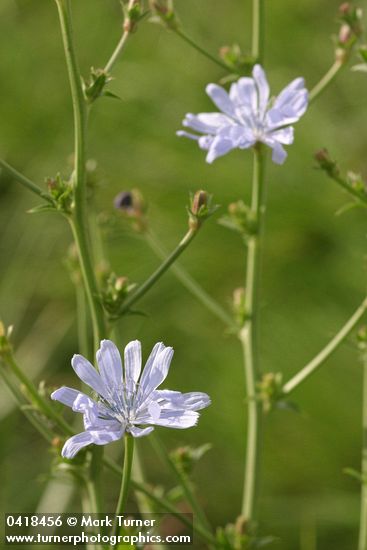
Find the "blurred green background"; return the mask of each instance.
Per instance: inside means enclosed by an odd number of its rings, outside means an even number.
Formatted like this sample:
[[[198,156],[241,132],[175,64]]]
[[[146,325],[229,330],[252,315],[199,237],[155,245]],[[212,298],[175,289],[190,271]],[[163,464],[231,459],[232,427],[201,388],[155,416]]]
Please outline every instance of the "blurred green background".
[[[296,127],[296,139],[283,168],[268,163],[268,208],[262,279],[261,320],[261,358],[263,371],[282,371],[286,379],[299,370],[342,325],[363,297],[366,275],[364,259],[366,234],[365,211],[355,209],[339,217],[334,214],[348,198],[314,166],[313,152],[326,145],[344,168],[366,174],[367,115],[365,74],[350,72],[348,67]],[[103,99],[96,103],[90,121],[89,156],[97,160],[99,183],[94,200],[99,210],[112,213],[112,200],[121,189],[140,188],[149,203],[150,224],[168,250],[173,248],[186,230],[188,193],[202,187],[213,194],[223,213],[230,202],[249,195],[251,176],[251,153],[236,151],[209,166],[194,143],[174,137],[185,113],[212,110],[204,85],[220,80],[223,71],[161,27],[144,21],[129,42],[124,55],[115,68],[110,88],[122,101]],[[261,491],[261,532],[279,537],[274,547],[283,550],[349,550],[356,547],[359,512],[359,483],[342,472],[345,467],[359,469],[361,440],[361,367],[352,337],[315,377],[294,394],[302,414],[278,411],[266,418]],[[223,325],[207,311],[168,273],[140,303],[147,316],[128,316],[120,323],[120,348],[133,338],[141,339],[146,357],[156,340],[175,347],[175,357],[166,387],[209,392],[213,402],[194,431],[159,430],[168,446],[212,442],[213,448],[196,468],[195,479],[201,499],[214,526],[234,521],[240,507],[245,436],[244,385],[241,349],[235,338],[225,334]],[[76,385],[69,358],[78,351],[74,289],[63,261],[72,238],[63,218],[49,214],[31,215],[26,211],[39,203],[34,196],[3,175],[0,179],[0,316],[5,323],[14,325],[14,342],[20,364],[36,381],[44,380],[51,385]],[[68,175],[68,158],[72,151],[72,111],[55,3],[36,0],[2,0],[0,4],[0,112],[1,156],[39,183],[60,171]],[[303,75],[311,88],[333,62],[332,35],[337,32],[336,16],[338,0],[280,0],[267,3],[265,65],[274,94],[295,77]],[[55,510],[64,496],[48,490],[49,453],[46,444],[15,409],[7,392],[0,386],[0,511]],[[180,261],[211,294],[229,309],[233,289],[243,285],[244,252],[240,239],[211,219]],[[176,0],[181,20],[190,35],[212,52],[235,42],[249,50],[251,4],[249,0]],[[90,66],[103,67],[120,37],[120,9],[118,0],[79,0],[73,2],[78,53],[83,74],[87,76]],[[113,270],[140,283],[159,263],[142,238],[134,236],[121,219],[117,220],[105,243]],[[140,442],[149,479],[155,483],[173,484],[145,440]],[[117,496],[115,481],[105,484],[110,510]],[[77,510],[77,500],[68,509]]]

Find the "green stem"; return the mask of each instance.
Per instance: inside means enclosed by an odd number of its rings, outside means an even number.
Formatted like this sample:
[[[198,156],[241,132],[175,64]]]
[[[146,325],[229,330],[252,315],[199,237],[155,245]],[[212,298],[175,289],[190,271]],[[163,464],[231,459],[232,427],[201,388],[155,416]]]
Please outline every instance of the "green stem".
[[[131,33],[127,31],[124,31],[118,44],[104,68],[105,73],[110,73],[117,60],[122,52],[129,37]]]
[[[94,337],[94,346],[96,350],[100,341],[105,336],[105,323],[103,309],[100,301],[98,289],[92,263],[88,233],[86,205],[86,175],[85,171],[86,157],[86,136],[87,116],[86,105],[82,88],[80,74],[74,48],[71,17],[70,0],[56,0],[59,15],[66,60],[70,83],[74,116],[75,166],[73,177],[75,205],[73,215],[70,221],[73,234],[77,247],[87,296],[91,313]]]
[[[283,386],[283,394],[288,395],[291,393],[301,384],[319,369],[324,363],[338,348],[362,318],[366,312],[367,308],[367,299],[365,298],[361,304],[341,329],[323,349],[303,368]]]
[[[132,305],[136,303],[160,278],[169,268],[188,246],[198,232],[198,228],[192,229],[190,228],[189,230],[176,248],[166,259],[156,271],[129,297],[125,301],[119,313],[122,315],[130,309]]]
[[[346,64],[340,61],[335,61],[328,71],[314,87],[310,92],[309,97],[309,104],[311,104],[334,80],[338,74],[345,65]]]
[[[265,11],[264,0],[253,0],[252,19],[252,55],[256,61],[258,63],[262,64],[264,60],[264,17]]]
[[[36,184],[29,179],[7,163],[4,160],[0,159],[0,167],[6,174],[14,179],[29,190],[37,195],[51,204],[55,203],[54,202],[51,196]]]
[[[232,318],[219,303],[209,295],[186,271],[177,261],[176,263],[172,265],[170,269],[185,288],[194,296],[215,316],[227,326],[234,329],[236,328],[236,324]],[[148,231],[145,236],[147,242],[151,248],[161,260],[167,259],[167,255],[155,235]]]
[[[333,180],[339,185],[346,191],[354,197],[358,199],[360,201],[365,204],[367,203],[367,197],[366,193],[355,188],[341,177],[336,175],[330,175],[331,179]]]
[[[76,300],[77,310],[77,321],[78,343],[78,347],[79,353],[85,357],[90,357],[90,348],[88,336],[88,321],[87,308],[86,297],[84,289],[80,283],[76,282],[75,285]]]
[[[172,459],[158,436],[155,434],[150,435],[150,441],[156,452],[164,463],[173,474],[182,488],[185,496],[195,515],[195,520],[206,530],[211,531],[211,527],[207,518],[193,491],[189,480],[186,474],[178,468],[176,464]]]
[[[225,70],[232,73],[235,71],[224,62],[219,59],[211,54],[196,43],[187,35],[180,29],[176,28],[173,28],[172,31],[197,51]]]
[[[188,527],[193,529],[195,533],[208,543],[215,544],[216,541],[212,534],[195,522],[192,523],[185,514],[184,514],[174,506],[168,500],[161,496],[157,496],[152,489],[141,484],[131,479],[131,485],[135,491],[138,491],[145,495],[149,500],[163,510],[171,514]],[[111,471],[118,475],[121,475],[121,469],[117,464],[106,458],[104,460],[105,466]]]
[[[365,355],[363,359],[363,388],[362,411],[362,453],[361,474],[362,478],[361,489],[361,499],[360,522],[359,537],[358,550],[367,550],[367,355]]]
[[[120,493],[116,510],[115,516],[120,516],[126,514],[126,506],[128,498],[130,486],[133,461],[134,449],[134,437],[129,434],[125,433],[124,440],[125,444],[124,457],[124,461],[122,477],[122,481]],[[117,521],[115,519],[115,534],[118,534],[119,529]]]
[[[256,397],[256,385],[260,377],[258,355],[257,328],[258,320],[258,291],[260,268],[260,242],[263,230],[263,222],[265,206],[264,159],[261,146],[257,146],[254,152],[254,165],[252,195],[251,212],[257,226],[257,233],[248,240],[247,261],[245,307],[247,319],[239,335],[243,349],[246,385],[247,414],[247,440],[242,512],[246,520],[250,522],[254,521],[256,512],[258,478],[261,407]]]
[[[86,294],[90,309],[93,329],[94,347],[95,351],[99,346],[100,340],[105,337],[106,333],[105,319],[93,266],[89,238],[86,195],[86,141],[87,113],[86,104],[83,92],[80,74],[74,46],[71,12],[71,0],[56,0],[59,16],[65,56],[71,89],[74,123],[74,170],[73,174],[74,194],[74,210],[70,220],[71,227],[77,248]],[[92,462],[89,481],[93,486],[95,497],[91,505],[98,506],[91,511],[98,513],[102,512],[101,481],[100,477],[102,470],[103,448],[94,448],[92,452]]]

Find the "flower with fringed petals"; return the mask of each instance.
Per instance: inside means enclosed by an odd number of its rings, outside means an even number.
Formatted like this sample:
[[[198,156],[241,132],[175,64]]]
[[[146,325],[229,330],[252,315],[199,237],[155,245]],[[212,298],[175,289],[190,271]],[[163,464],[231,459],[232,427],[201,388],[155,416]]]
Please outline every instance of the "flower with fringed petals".
[[[293,143],[294,137],[294,130],[291,124],[297,122],[306,111],[308,104],[308,92],[305,87],[303,78],[296,78],[274,99],[270,101],[270,90],[265,73],[260,65],[254,65],[252,77],[243,77],[231,85],[229,93],[221,86],[214,84],[209,84],[206,89],[208,95],[221,112],[200,113],[196,115],[188,113],[183,121],[183,125],[199,134],[181,130],[177,134],[197,141],[201,149],[208,151],[206,161],[210,164],[217,158],[236,148],[247,149],[254,146],[258,143],[263,143],[272,149],[272,159],[276,164],[281,164],[285,161],[287,154],[283,146]]]
[[[124,353],[124,369],[118,349],[111,340],[103,340],[97,354],[99,373],[86,358],[80,355],[73,355],[72,367],[81,380],[95,391],[97,398],[93,399],[84,393],[68,387],[62,387],[52,393],[51,398],[71,407],[74,412],[82,413],[85,430],[67,440],[62,450],[62,456],[71,459],[83,448],[91,444],[104,445],[122,438],[125,432],[135,437],[142,437],[152,432],[155,426],[183,429],[195,426],[200,415],[197,411],[206,407],[211,403],[207,394],[200,392],[183,393],[176,391],[157,389],[167,377],[174,350],[160,342],[155,345],[141,374],[142,359],[141,354],[141,345],[139,341],[132,341],[126,347]]]

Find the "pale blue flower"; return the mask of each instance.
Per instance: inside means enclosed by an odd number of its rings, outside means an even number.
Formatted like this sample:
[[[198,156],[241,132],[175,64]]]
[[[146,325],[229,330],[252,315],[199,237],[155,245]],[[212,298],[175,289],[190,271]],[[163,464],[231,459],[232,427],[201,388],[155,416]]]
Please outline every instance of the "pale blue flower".
[[[180,130],[177,135],[187,137],[198,141],[200,148],[208,151],[206,159],[208,163],[236,148],[247,149],[259,142],[266,144],[273,149],[272,159],[275,163],[282,164],[288,155],[283,146],[293,143],[294,135],[292,124],[298,121],[305,112],[308,104],[308,93],[304,86],[304,78],[298,78],[294,80],[274,99],[270,101],[270,92],[265,73],[260,65],[255,65],[252,74],[254,78],[244,77],[231,85],[229,93],[219,85],[209,84],[206,89],[208,95],[221,112],[193,114],[187,114],[182,124],[203,136]]]
[[[144,436],[153,431],[154,425],[182,429],[192,427],[197,423],[199,415],[197,411],[208,406],[210,402],[208,395],[200,392],[183,393],[169,390],[157,390],[167,376],[174,350],[159,343],[155,345],[140,377],[142,362],[140,341],[132,341],[126,347],[124,353],[124,370],[118,349],[112,341],[103,340],[97,354],[99,374],[87,359],[80,355],[74,355],[71,363],[74,370],[81,380],[95,391],[97,395],[96,400],[75,389],[63,387],[52,393],[51,398],[71,407],[74,412],[82,413],[85,430],[67,440],[62,450],[62,456],[70,459],[74,457],[80,449],[90,444],[104,445],[119,439],[127,432],[136,437]]]

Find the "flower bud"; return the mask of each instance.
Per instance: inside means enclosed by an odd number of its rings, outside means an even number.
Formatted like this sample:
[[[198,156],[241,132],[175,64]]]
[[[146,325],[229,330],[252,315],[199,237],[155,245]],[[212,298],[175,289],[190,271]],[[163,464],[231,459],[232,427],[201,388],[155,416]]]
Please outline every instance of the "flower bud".
[[[200,190],[195,193],[191,204],[191,212],[196,215],[200,214],[201,211],[207,207],[209,195],[206,191]]]
[[[194,230],[199,229],[202,223],[216,211],[218,207],[217,205],[212,205],[212,196],[205,191],[199,190],[191,197],[190,204],[188,208],[189,218],[189,225],[190,229]]]
[[[85,98],[88,104],[92,104],[95,100],[104,95],[105,88],[107,84],[111,81],[111,77],[106,73],[104,69],[94,69],[92,66],[90,73],[89,81],[83,81],[83,89]]]
[[[150,21],[159,23],[164,25],[168,29],[173,30],[177,30],[179,27],[179,22],[174,9],[172,0],[149,0],[150,11],[154,14]]]
[[[134,0],[131,5],[127,12],[125,20],[123,26],[125,32],[131,33],[136,31],[138,21],[141,19],[142,15],[141,9],[140,0]]]
[[[50,177],[46,178],[46,184],[50,194],[54,201],[56,209],[66,214],[71,214],[73,207],[73,187],[70,181],[64,181],[62,178],[60,172],[54,177]]]
[[[339,44],[344,46],[348,45],[351,40],[353,37],[353,32],[351,28],[348,24],[343,24],[340,29],[338,39]]]
[[[339,13],[341,16],[345,16],[349,14],[351,10],[351,5],[349,2],[345,2],[339,6]]]
[[[136,285],[135,284],[131,284],[128,278],[124,276],[118,276],[106,268],[103,272],[100,273],[101,279],[101,288],[102,302],[105,309],[110,316],[111,320],[114,320],[118,318],[124,301],[127,296]]]
[[[190,446],[179,447],[170,453],[170,457],[176,465],[179,470],[186,474],[190,474],[196,462],[198,462],[211,448],[211,444],[204,444],[199,447],[195,448]]]
[[[257,233],[257,224],[254,215],[249,207],[241,200],[228,205],[228,214],[219,219],[219,223],[225,227],[241,234],[244,239],[247,240]]]
[[[323,148],[315,153],[314,157],[318,163],[321,169],[325,171],[329,176],[334,177],[339,176],[340,172],[336,162],[332,160],[327,149]]]
[[[241,48],[238,44],[234,44],[230,46],[226,45],[221,47],[219,51],[219,57],[231,68],[237,73],[242,74],[249,74],[253,68],[254,64],[256,63],[256,59],[250,54],[242,52]]]
[[[264,374],[261,379],[257,384],[258,392],[258,398],[262,403],[264,412],[266,413],[270,411],[279,400],[283,397],[282,386],[282,373],[273,373],[269,372]]]

